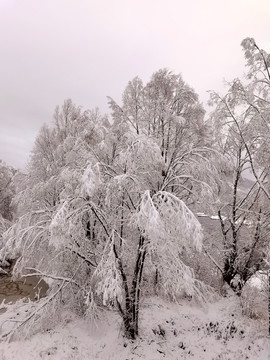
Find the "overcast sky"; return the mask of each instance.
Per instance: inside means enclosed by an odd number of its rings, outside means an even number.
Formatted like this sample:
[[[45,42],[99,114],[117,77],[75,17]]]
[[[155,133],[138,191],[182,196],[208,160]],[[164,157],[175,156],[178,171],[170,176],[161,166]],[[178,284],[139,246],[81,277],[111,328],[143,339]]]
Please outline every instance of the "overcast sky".
[[[153,72],[165,67],[177,73],[181,73],[185,81],[199,93],[202,101],[207,101],[207,90],[212,89],[221,91],[224,78],[228,81],[244,72],[244,61],[240,43],[246,37],[254,37],[259,46],[270,52],[270,0],[82,0],[0,0],[0,158],[10,165],[24,168],[40,126],[45,122],[50,123],[55,106],[63,103],[64,99],[70,98],[77,104],[87,108],[100,107],[102,112],[108,112],[106,95],[109,95],[119,102],[126,83],[137,75],[147,82]]]

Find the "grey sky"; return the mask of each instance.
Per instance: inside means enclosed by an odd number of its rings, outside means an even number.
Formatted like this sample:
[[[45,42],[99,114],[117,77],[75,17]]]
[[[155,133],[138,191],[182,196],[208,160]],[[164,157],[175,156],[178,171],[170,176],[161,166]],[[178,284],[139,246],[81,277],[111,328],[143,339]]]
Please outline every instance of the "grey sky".
[[[18,167],[24,167],[40,126],[45,122],[50,123],[55,106],[63,103],[64,99],[70,98],[78,105],[88,108],[98,106],[104,112],[108,112],[106,95],[109,95],[119,102],[123,90],[129,80],[138,75],[146,82],[152,73],[160,68],[166,67],[177,73],[182,73],[183,79],[200,94],[202,100],[207,101],[207,90],[212,89],[221,91],[223,79],[230,80],[244,72],[244,61],[240,43],[247,36],[254,37],[259,45],[266,50],[270,50],[269,26],[270,4],[268,0],[132,0],[0,0],[0,158],[9,164]]]

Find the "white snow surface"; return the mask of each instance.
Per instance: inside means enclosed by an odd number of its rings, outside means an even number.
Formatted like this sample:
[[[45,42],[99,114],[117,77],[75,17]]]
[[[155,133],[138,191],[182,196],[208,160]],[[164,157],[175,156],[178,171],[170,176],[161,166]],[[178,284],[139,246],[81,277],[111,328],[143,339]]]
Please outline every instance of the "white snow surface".
[[[64,314],[62,323],[53,329],[48,329],[31,337],[27,340],[14,340],[0,343],[0,360],[7,360],[15,359],[26,360],[48,359],[53,360],[89,360],[93,359],[112,360],[127,360],[146,359],[150,360],[167,359],[236,360],[243,359],[270,360],[270,340],[267,336],[267,321],[256,321],[242,316],[238,299],[234,297],[220,299],[215,303],[202,308],[192,304],[186,300],[178,304],[173,304],[157,298],[145,299],[142,305],[140,321],[140,337],[135,341],[130,341],[123,337],[120,318],[116,311],[103,311],[95,325],[88,320],[83,319],[71,314]],[[13,313],[14,319],[21,316],[21,312],[25,311],[28,305],[18,307],[15,303],[4,313],[0,315],[1,330],[3,335],[7,317]]]

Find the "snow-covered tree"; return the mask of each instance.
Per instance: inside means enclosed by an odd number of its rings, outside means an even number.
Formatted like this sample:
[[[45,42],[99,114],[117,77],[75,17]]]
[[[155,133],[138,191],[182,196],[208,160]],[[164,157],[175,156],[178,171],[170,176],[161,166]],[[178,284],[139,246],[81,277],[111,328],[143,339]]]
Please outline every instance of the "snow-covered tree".
[[[131,228],[139,236],[136,242],[137,248],[132,258],[126,252],[133,245],[128,243],[128,239],[121,238],[118,232],[112,231],[100,262],[97,267],[93,276],[96,281],[96,291],[102,298],[104,304],[115,302],[123,319],[126,336],[134,339],[138,334],[138,328],[141,287],[143,282],[144,270],[147,260],[154,269],[158,269],[159,279],[159,286],[162,292],[175,301],[183,291],[188,295],[203,299],[206,287],[195,279],[192,269],[185,265],[181,259],[182,246],[192,251],[201,249],[202,243],[202,232],[200,224],[193,214],[180,199],[170,193],[161,191],[151,196],[149,189],[142,194],[138,207],[131,218]],[[133,273],[129,272],[132,263]]]
[[[21,276],[33,269],[37,269],[41,272],[53,276],[65,276],[72,273],[75,267],[84,269],[77,272],[78,280],[81,276],[82,286],[85,286],[85,278],[81,275],[80,271],[87,273],[90,263],[87,259],[87,252],[91,247],[86,240],[89,238],[91,216],[89,214],[89,208],[82,209],[78,218],[74,217],[70,220],[78,221],[75,225],[67,221],[64,231],[66,241],[62,244],[62,233],[58,230],[60,226],[57,221],[61,212],[66,214],[67,208],[71,213],[77,206],[81,207],[83,201],[80,197],[83,170],[93,156],[93,147],[104,138],[106,119],[102,118],[97,110],[83,112],[68,100],[64,104],[62,108],[57,109],[53,126],[43,126],[36,140],[28,167],[28,174],[24,177],[22,189],[18,193],[14,201],[18,210],[19,218],[13,226],[3,235],[5,246],[2,250],[2,258],[17,259],[14,269],[14,275]],[[95,235],[91,227],[91,236]]]
[[[214,202],[212,186],[217,186],[215,179],[216,170],[211,161],[211,150],[207,146],[207,130],[203,121],[204,112],[196,94],[185,84],[180,76],[162,70],[154,74],[149,84],[144,87],[138,78],[129,83],[123,95],[123,108],[110,99],[112,118],[110,122],[96,111],[83,111],[68,101],[56,111],[53,127],[44,126],[36,140],[29,166],[29,172],[26,187],[17,197],[21,216],[15,225],[5,234],[7,243],[1,252],[2,257],[19,257],[14,270],[16,275],[26,275],[30,271],[51,281],[50,293],[62,299],[56,304],[86,312],[102,299],[103,304],[117,307],[124,321],[125,332],[128,337],[135,338],[138,334],[138,327],[140,298],[144,285],[155,286],[156,292],[177,300],[181,291],[198,299],[203,299],[209,289],[196,279],[193,270],[184,263],[181,253],[201,249],[202,233],[200,225],[188,206],[196,209]],[[64,284],[60,294],[58,284]]]
[[[242,43],[247,61],[247,78],[243,81],[236,79],[230,84],[226,95],[222,97],[215,93],[211,93],[211,102],[216,106],[211,119],[213,124],[216,143],[219,149],[231,165],[231,171],[227,172],[227,190],[225,190],[225,196],[221,197],[221,203],[219,211],[219,216],[223,241],[223,264],[221,268],[223,279],[240,294],[242,287],[255,272],[264,266],[264,251],[269,241],[268,234],[269,212],[269,161],[268,157],[269,131],[269,87],[270,83],[269,70],[269,55],[258,47],[253,39],[247,38]]]
[[[13,181],[16,171],[12,167],[8,166],[2,161],[0,159],[0,215],[5,219],[11,221],[13,218],[13,211],[11,203],[13,198],[15,194],[15,189]]]
[[[149,83],[144,86],[141,80],[137,77],[128,83],[123,95],[123,106],[118,105],[113,99],[109,98],[109,103],[112,110],[112,115],[115,123],[128,128],[130,132],[139,135],[144,135],[158,146],[163,164],[160,170],[162,178],[156,190],[167,190],[176,194],[188,204],[196,207],[201,211],[205,203],[203,199],[205,192],[214,192],[218,185],[215,177],[210,175],[217,171],[214,165],[212,149],[209,149],[208,128],[204,121],[204,110],[198,99],[198,95],[185,83],[180,75],[175,75],[166,69],[162,69],[153,74]]]
[[[15,216],[15,208],[12,202],[15,195],[16,190],[16,186],[14,180],[16,177],[16,171],[12,167],[8,166],[2,161],[0,159],[0,246],[4,245],[2,236],[5,231],[11,226]]]

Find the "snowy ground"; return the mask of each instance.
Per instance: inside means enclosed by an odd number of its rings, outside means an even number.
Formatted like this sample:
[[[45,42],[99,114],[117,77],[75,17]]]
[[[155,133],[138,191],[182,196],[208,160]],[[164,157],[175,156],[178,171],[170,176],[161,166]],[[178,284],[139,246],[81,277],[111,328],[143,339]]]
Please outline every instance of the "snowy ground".
[[[199,308],[186,301],[179,304],[172,304],[156,298],[145,299],[141,312],[141,326],[140,337],[134,342],[126,340],[122,335],[120,318],[116,312],[104,311],[94,327],[89,321],[78,318],[73,315],[65,316],[65,320],[53,330],[48,330],[44,333],[35,335],[28,340],[14,341],[0,344],[0,360],[18,359],[23,360],[53,359],[68,360],[74,359],[79,360],[101,359],[106,360],[125,360],[146,359],[150,360],[167,359],[186,359],[229,360],[248,359],[265,360],[270,359],[270,340],[267,336],[267,322],[251,320],[241,315],[238,299],[232,297],[222,299],[214,304],[209,305],[205,308]],[[22,306],[16,310],[14,306],[0,316],[0,324],[6,320],[12,309],[15,321],[26,308]],[[6,321],[1,328],[3,334],[8,323]]]

